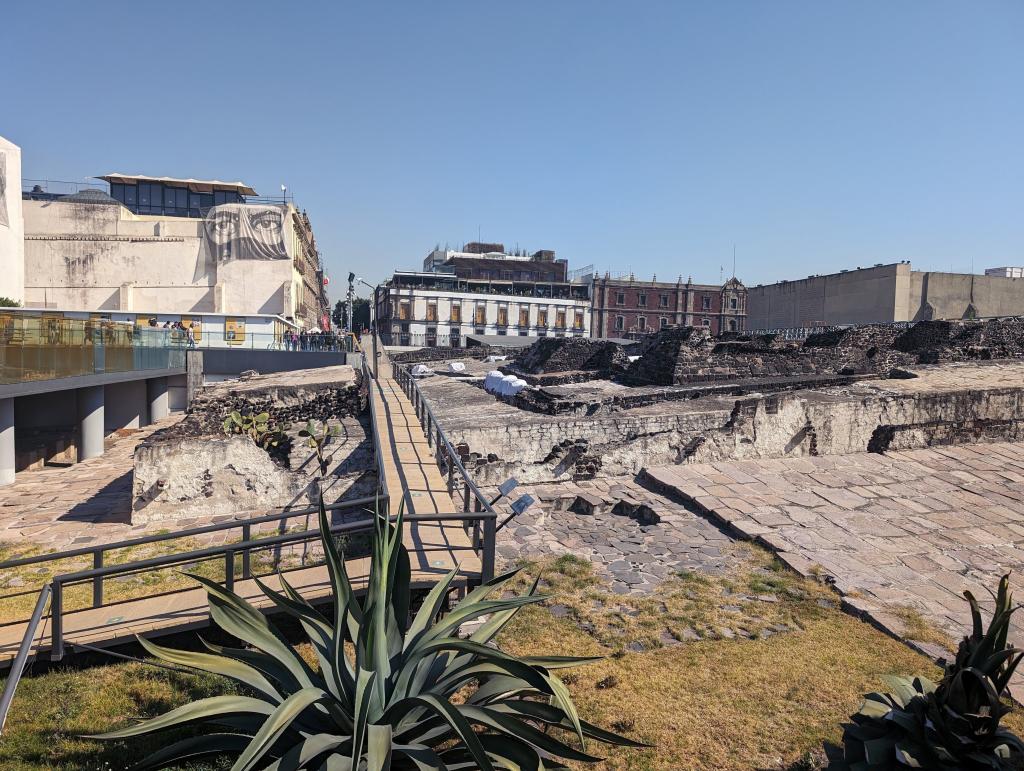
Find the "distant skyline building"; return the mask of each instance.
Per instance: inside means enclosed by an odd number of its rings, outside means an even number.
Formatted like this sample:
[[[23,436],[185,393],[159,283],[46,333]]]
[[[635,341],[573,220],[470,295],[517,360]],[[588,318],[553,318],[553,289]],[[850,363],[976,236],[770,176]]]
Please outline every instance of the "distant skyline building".
[[[424,271],[398,271],[376,292],[376,317],[384,344],[464,347],[467,335],[542,337],[590,336],[590,304],[588,283],[569,281],[567,261],[555,257],[554,250],[540,250],[531,255],[507,253],[502,245],[470,242],[460,250],[433,249],[424,260]]]

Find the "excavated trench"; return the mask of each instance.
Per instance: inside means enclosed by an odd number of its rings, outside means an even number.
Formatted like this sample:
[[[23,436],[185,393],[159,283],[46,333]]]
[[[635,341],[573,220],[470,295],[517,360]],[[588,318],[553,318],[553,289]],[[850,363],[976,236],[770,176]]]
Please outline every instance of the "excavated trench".
[[[671,395],[661,402],[646,394],[641,407],[604,408],[595,414],[545,415],[501,400],[468,383],[441,377],[427,378],[421,385],[439,421],[463,453],[466,464],[480,484],[496,484],[513,475],[523,483],[576,480],[636,474],[647,466],[722,460],[791,457],[905,449],[964,442],[1012,441],[1024,438],[1024,362],[1003,362],[916,367],[899,379],[871,380],[772,393],[753,393],[738,397],[720,393],[681,400]],[[606,401],[608,386],[590,383],[580,385],[580,396],[597,394]],[[563,397],[571,386],[559,386]]]

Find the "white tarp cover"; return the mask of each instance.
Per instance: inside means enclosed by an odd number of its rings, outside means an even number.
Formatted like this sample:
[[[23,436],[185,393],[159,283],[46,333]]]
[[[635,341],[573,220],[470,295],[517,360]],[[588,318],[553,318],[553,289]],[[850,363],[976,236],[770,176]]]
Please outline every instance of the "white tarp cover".
[[[423,364],[415,364],[412,369],[412,376],[424,376],[428,375],[433,374],[432,370]]]
[[[511,396],[515,395],[525,388],[529,385],[523,380],[513,375],[505,375],[497,370],[493,370],[486,375],[484,384],[485,390],[496,395]]]
[[[466,371],[466,367],[464,363],[455,361],[448,363],[448,371],[451,373],[463,373]]]
[[[233,260],[277,260],[290,259],[286,243],[288,232],[288,207],[284,205],[250,204],[224,204],[210,208],[205,221],[207,239],[212,253],[218,263]]]
[[[6,154],[0,151],[0,226],[9,227],[9,219],[7,210],[6,193],[7,184],[6,165]]]

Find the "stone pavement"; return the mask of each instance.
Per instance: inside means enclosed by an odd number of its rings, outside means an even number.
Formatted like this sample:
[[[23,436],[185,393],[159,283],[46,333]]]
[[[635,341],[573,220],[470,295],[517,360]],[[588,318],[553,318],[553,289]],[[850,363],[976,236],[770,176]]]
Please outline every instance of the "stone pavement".
[[[133,453],[136,446],[154,432],[181,420],[181,415],[173,415],[140,430],[113,434],[107,438],[105,455],[66,467],[52,467],[19,473],[14,483],[0,488],[0,544],[20,549],[33,546],[46,550],[56,550],[124,539],[143,534],[143,529],[131,527]]]
[[[914,635],[907,625],[909,608],[954,642],[964,634],[971,618],[961,591],[969,588],[984,606],[1002,574],[1013,570],[1011,580],[1020,595],[1024,565],[1024,443],[992,443],[870,454],[682,465],[646,469],[643,478],[681,498],[698,511],[775,551],[781,559],[802,574],[827,578],[844,596],[844,607],[905,638]],[[1017,616],[1010,638],[1024,638],[1024,617]]]
[[[546,485],[523,486],[513,491],[513,500],[528,492],[537,502],[498,533],[497,550],[500,558],[509,561],[570,553],[592,562],[596,574],[608,580],[612,591],[619,594],[648,594],[665,579],[683,571],[722,574],[741,560],[734,552],[732,539],[717,527],[679,504],[646,488],[630,477],[611,477],[598,480]],[[506,501],[497,507],[500,521],[511,512]]]

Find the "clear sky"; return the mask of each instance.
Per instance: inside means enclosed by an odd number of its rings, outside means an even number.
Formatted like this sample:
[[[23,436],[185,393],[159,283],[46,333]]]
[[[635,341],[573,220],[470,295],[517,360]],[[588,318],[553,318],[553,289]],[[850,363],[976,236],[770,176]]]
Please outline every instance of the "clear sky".
[[[534,250],[548,247],[577,266],[711,282],[730,272],[735,243],[739,278],[752,284],[907,258],[921,268],[964,271],[1024,262],[1024,6],[1021,0],[734,1],[606,2],[593,0],[277,3],[207,1],[199,3],[11,2],[2,11],[0,133],[22,146],[24,177],[75,180],[107,172],[244,180],[266,196],[287,185],[310,216],[337,294],[349,269],[375,282],[395,268],[417,268],[434,243],[457,245],[480,237]]]

